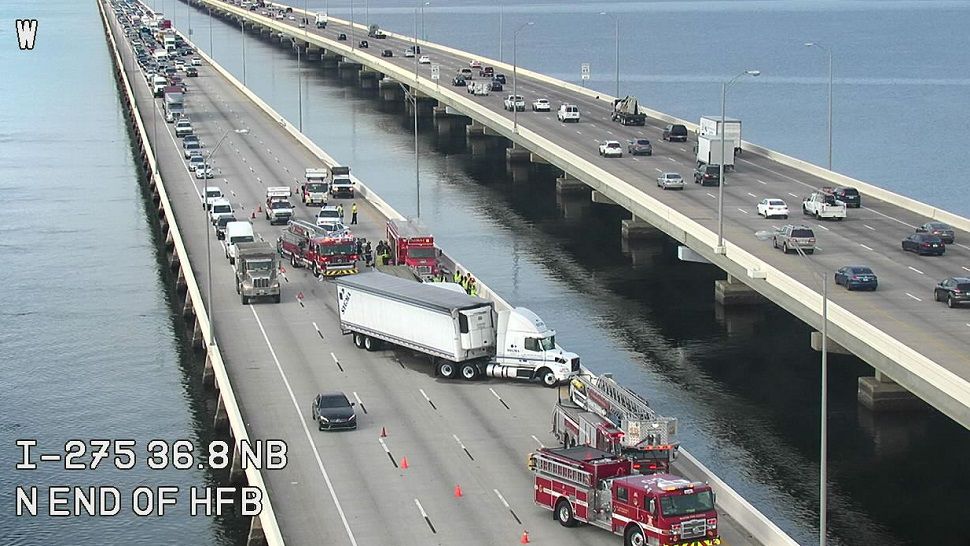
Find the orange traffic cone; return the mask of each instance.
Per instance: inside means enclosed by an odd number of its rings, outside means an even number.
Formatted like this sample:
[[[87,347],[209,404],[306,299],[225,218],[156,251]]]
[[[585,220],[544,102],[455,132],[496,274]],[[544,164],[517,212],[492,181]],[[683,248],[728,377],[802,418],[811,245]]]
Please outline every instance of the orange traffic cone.
[[[454,496],[457,497],[462,497],[463,493],[460,484],[456,484],[455,488],[454,489]]]
[[[251,214],[251,219],[255,219],[256,215],[256,213],[254,210]]]
[[[402,469],[406,469],[409,467],[406,455],[402,460],[400,464],[400,468]]]
[[[286,273],[285,267],[281,264],[280,267],[280,273]]]
[[[385,427],[382,426],[381,432],[380,433],[380,437],[382,438],[386,438],[387,436],[386,430]]]
[[[530,543],[528,531],[526,529],[522,534],[520,541],[520,544],[526,544]]]
[[[256,212],[262,212],[261,205],[258,205]]]

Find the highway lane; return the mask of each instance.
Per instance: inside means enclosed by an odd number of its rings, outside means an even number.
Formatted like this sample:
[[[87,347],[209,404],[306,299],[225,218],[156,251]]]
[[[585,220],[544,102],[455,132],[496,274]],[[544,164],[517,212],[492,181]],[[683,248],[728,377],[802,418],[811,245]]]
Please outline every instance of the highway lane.
[[[830,290],[832,300],[964,378],[970,378],[970,317],[964,309],[947,309],[944,304],[933,301],[932,286],[947,276],[970,274],[970,233],[957,232],[957,244],[949,246],[944,257],[921,257],[901,251],[900,240],[918,225],[929,220],[896,206],[863,195],[864,208],[850,209],[848,218],[841,222],[816,221],[800,214],[800,199],[826,182],[751,153],[738,158],[737,172],[728,174],[724,194],[724,237],[817,291],[822,291],[815,270],[831,275],[842,265],[871,265],[880,279],[880,290],[875,293],[847,293],[840,287]],[[694,161],[693,143],[666,143],[659,139],[663,123],[650,118],[646,127],[624,127],[610,121],[608,104],[579,94],[568,93],[521,75],[517,87],[528,103],[537,97],[549,98],[554,105],[565,101],[579,105],[583,118],[580,124],[560,124],[553,113],[519,112],[518,121],[522,126],[552,138],[582,158],[603,167],[716,232],[717,188],[689,184],[685,192],[666,192],[656,187],[655,178],[660,172],[675,171],[691,179]],[[754,237],[755,232],[790,223],[807,224],[815,230],[820,251],[813,255],[810,265],[795,255],[786,255]],[[599,158],[596,145],[603,140],[625,140],[639,136],[650,138],[654,145],[654,157]],[[441,85],[450,86],[450,78],[459,68],[468,66],[469,57],[458,56],[425,44],[422,52],[441,65]],[[382,59],[412,70],[416,60],[401,56],[410,42],[394,38],[383,40],[370,39],[370,48],[357,51],[379,57],[381,49],[393,49],[395,57]],[[765,197],[783,198],[794,211],[788,221],[757,218],[756,202]],[[503,95],[512,92],[509,84],[504,92],[473,99],[510,119],[513,115],[502,108]],[[332,21],[326,29],[308,31],[332,41],[340,31],[349,34],[349,27]],[[419,65],[419,75],[430,78],[430,65]]]
[[[203,183],[187,175],[171,125],[152,121],[152,101],[142,79],[134,84],[150,132],[157,129],[156,150],[190,253],[204,284],[205,233],[212,247],[215,324],[244,413],[254,437],[282,437],[291,446],[291,463],[285,470],[266,472],[266,479],[278,511],[285,537],[296,544],[316,542],[325,535],[330,542],[363,544],[502,543],[516,540],[524,527],[535,537],[545,534],[565,544],[614,543],[616,539],[595,529],[559,530],[547,512],[536,509],[531,502],[531,476],[525,467],[525,455],[540,442],[550,443],[548,419],[556,393],[536,386],[489,381],[470,384],[443,382],[432,378],[426,364],[390,352],[368,353],[355,350],[349,340],[337,335],[332,285],[287,267],[283,304],[241,306],[233,289],[231,270],[202,214],[197,188]],[[248,135],[231,135],[213,161],[218,175],[210,184],[220,185],[241,213],[250,214],[266,186],[290,182],[292,174],[319,163],[268,117],[205,66],[199,78],[188,79],[187,109],[205,143],[211,147],[228,128],[249,128]],[[368,410],[357,433],[318,434],[307,419],[309,401],[317,390],[333,386],[358,395]],[[361,201],[359,234],[375,240],[382,234],[383,219],[367,204]],[[382,426],[390,432],[384,443],[398,462],[406,455],[412,467],[404,471],[394,467],[377,437]],[[253,224],[263,239],[273,241],[281,228],[271,227],[258,215]],[[746,543],[726,520],[724,533],[732,544]],[[436,528],[434,534],[420,515],[417,498]],[[504,498],[524,524],[519,526],[500,499]],[[455,500],[452,489],[460,483],[465,497]],[[298,204],[298,215],[309,218],[313,211]],[[304,307],[294,299],[298,291],[305,293]],[[501,396],[512,409],[506,409],[495,396]]]

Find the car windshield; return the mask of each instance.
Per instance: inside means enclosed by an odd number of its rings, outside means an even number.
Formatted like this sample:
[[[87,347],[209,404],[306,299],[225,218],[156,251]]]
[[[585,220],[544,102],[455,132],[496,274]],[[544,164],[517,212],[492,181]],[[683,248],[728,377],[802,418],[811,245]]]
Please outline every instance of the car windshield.
[[[676,181],[680,180],[683,178],[678,174],[668,174],[664,176],[667,178],[665,179]]]
[[[650,144],[649,140],[643,139],[639,139],[635,141],[637,145],[648,145]]]
[[[436,254],[435,248],[431,247],[412,247],[408,249],[408,255],[413,258],[434,258]]]
[[[670,134],[677,135],[686,135],[687,131],[686,127],[682,126],[672,126],[670,130]]]
[[[859,195],[858,191],[854,188],[843,188],[842,190],[841,188],[841,193],[846,196],[857,196]]]
[[[335,395],[324,395],[319,398],[318,406],[322,408],[333,408],[350,407],[350,404],[346,397],[342,394]]]
[[[220,217],[217,223],[219,227],[225,227],[227,223],[237,221],[235,217],[231,216],[226,216],[228,217]]]
[[[791,236],[794,237],[806,238],[810,238],[814,237],[814,233],[808,229],[796,229],[792,231]]]
[[[785,206],[784,202],[780,200],[769,200],[768,203],[771,206]]]
[[[620,147],[619,143],[613,142],[609,142],[608,144],[607,142],[607,147],[612,148],[620,148]]]
[[[339,210],[328,210],[324,209],[319,212],[318,217],[323,218],[340,218]]]
[[[852,273],[855,274],[873,274],[872,270],[870,268],[866,267],[852,267],[854,268],[850,268]]]
[[[544,338],[540,338],[537,340],[540,349],[544,351],[555,350],[555,335]]]
[[[945,224],[939,223],[930,223],[926,224],[926,228],[937,230],[950,230],[951,228],[950,226]]]
[[[322,183],[314,182],[316,183],[307,183],[307,191],[315,193],[326,192],[326,184]]]
[[[281,209],[292,208],[291,204],[288,201],[282,200],[271,201],[270,207],[274,209]]]
[[[213,212],[218,214],[219,213],[230,213],[232,212],[231,207],[230,205],[216,205],[214,206],[213,207]]]
[[[680,495],[663,496],[660,500],[661,509],[664,516],[669,517],[673,517],[710,511],[714,509],[714,501],[713,496],[710,491],[704,491],[699,493]]]
[[[221,197],[222,195],[221,191],[219,190],[207,190],[206,193],[206,197]]]
[[[352,243],[344,243],[346,244],[324,245],[319,245],[319,253],[326,256],[355,254],[356,249],[356,245]]]
[[[970,292],[970,283],[961,283],[957,285],[956,289],[962,291]]]
[[[254,237],[251,235],[243,235],[239,236],[231,237],[229,243],[232,244],[242,243],[249,242],[254,242]]]
[[[203,164],[204,162],[204,158],[200,155],[193,155],[189,161],[193,164]]]

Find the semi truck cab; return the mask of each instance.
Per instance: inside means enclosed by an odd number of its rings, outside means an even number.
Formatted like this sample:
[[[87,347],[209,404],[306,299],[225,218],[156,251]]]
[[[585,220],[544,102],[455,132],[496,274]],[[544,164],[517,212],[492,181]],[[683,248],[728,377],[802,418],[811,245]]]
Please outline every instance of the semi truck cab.
[[[522,307],[518,307],[511,310],[498,312],[498,332],[496,361],[500,364],[512,366],[528,366],[524,369],[542,370],[547,367],[552,373],[552,377],[540,377],[544,384],[551,386],[568,379],[578,373],[580,368],[580,358],[577,354],[565,351],[555,341],[556,331],[548,328],[540,317],[530,310]]]

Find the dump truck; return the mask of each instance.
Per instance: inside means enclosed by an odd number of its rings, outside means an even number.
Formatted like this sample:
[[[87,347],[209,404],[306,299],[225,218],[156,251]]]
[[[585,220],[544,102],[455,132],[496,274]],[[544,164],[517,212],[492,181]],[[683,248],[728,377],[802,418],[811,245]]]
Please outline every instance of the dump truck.
[[[235,261],[236,291],[240,296],[242,305],[248,304],[251,299],[261,297],[271,297],[276,304],[281,302],[281,287],[278,275],[279,266],[278,255],[270,243],[262,242],[242,242],[237,244],[237,255]]]
[[[641,111],[639,107],[637,98],[632,96],[628,96],[623,99],[614,99],[614,109],[612,115],[612,120],[624,125],[644,126],[646,121],[646,114]]]
[[[524,308],[498,310],[493,302],[457,291],[445,290],[432,283],[422,283],[374,271],[337,279],[337,304],[341,333],[353,336],[354,346],[373,351],[386,344],[416,351],[429,357],[435,374],[448,379],[460,377],[470,381],[483,376],[538,381],[549,387],[554,387],[578,373],[580,366],[579,356],[562,350],[555,342],[555,333],[533,312]]]

